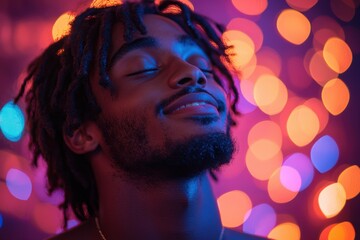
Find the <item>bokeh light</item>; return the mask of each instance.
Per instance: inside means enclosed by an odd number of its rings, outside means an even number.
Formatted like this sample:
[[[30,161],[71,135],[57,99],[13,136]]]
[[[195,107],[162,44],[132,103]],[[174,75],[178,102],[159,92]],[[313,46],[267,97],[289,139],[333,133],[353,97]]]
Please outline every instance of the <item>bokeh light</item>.
[[[49,234],[55,234],[61,225],[62,213],[56,206],[46,203],[40,203],[35,206],[35,207],[33,211],[33,218],[38,228],[45,232]]]
[[[300,146],[304,146],[310,143],[315,137],[318,133],[320,127],[319,118],[313,110],[308,107],[304,105],[301,105],[293,109],[287,121],[287,132],[289,137],[295,145]]]
[[[297,171],[298,172],[294,175],[299,174],[299,175],[301,179],[301,185],[299,189],[299,191],[301,191],[307,188],[311,183],[314,177],[314,168],[309,157],[302,153],[293,153],[284,160],[283,166],[288,166]]]
[[[356,6],[355,5],[355,1],[351,0],[330,0],[330,5],[333,12],[339,19],[345,22],[348,22],[352,20],[355,15]]]
[[[299,45],[305,42],[309,36],[311,29],[311,25],[309,21],[306,16],[299,12],[295,10],[291,9],[287,9],[282,11],[278,17],[276,24],[278,31],[283,38],[293,44]]]
[[[346,193],[342,185],[338,183],[333,183],[324,188],[320,193],[318,198],[318,202],[320,209],[324,215],[325,217],[330,218],[335,216],[342,210],[345,205],[346,201]]]
[[[309,71],[311,76],[319,85],[324,86],[330,79],[335,78],[339,75],[334,71],[326,64],[322,51],[316,51],[312,56],[309,63]]]
[[[0,111],[0,128],[5,137],[10,141],[16,142],[17,141],[21,138],[25,125],[25,121],[24,116],[21,109],[15,104],[11,101],[4,105]]]
[[[322,90],[321,96],[322,100],[323,103],[326,109],[333,115],[338,115],[343,112],[346,108],[349,102],[350,98],[350,94],[349,90],[346,85],[341,79],[337,78],[335,78],[326,83]]]
[[[252,209],[252,204],[251,200],[247,194],[241,191],[237,190],[233,190],[222,195],[217,199],[217,201],[223,226],[233,228],[242,225],[246,219],[246,214]]]
[[[318,1],[319,0],[300,0],[302,1],[294,0],[286,0],[287,3],[290,7],[300,11],[306,11],[312,8]]]
[[[236,0],[232,0],[232,2],[236,9],[242,13],[248,15],[259,15],[264,12],[268,5],[268,1],[266,0],[240,0],[242,1]]]
[[[338,146],[336,142],[331,136],[327,135],[325,135],[317,140],[314,144],[311,149],[311,160],[314,166],[320,173],[324,173],[332,169],[336,164],[338,160],[339,156],[339,150]]]
[[[301,238],[301,232],[299,227],[297,224],[289,222],[288,222],[277,225],[275,228],[273,228],[267,237],[271,239],[282,240],[300,240]]]
[[[32,190],[32,184],[27,174],[17,169],[10,169],[7,174],[6,177],[6,184],[11,194],[16,198],[22,200],[28,200],[31,194]]]
[[[262,75],[256,80],[254,87],[254,98],[257,105],[263,112],[269,115],[274,115],[282,111],[287,101],[288,95],[287,89],[284,83],[280,79],[275,76],[271,75]]]
[[[349,167],[342,171],[338,178],[338,183],[339,183],[343,186],[346,193],[346,197],[347,199],[351,199],[357,196],[360,192],[360,170],[359,166],[355,165]]]
[[[252,234],[260,236],[267,236],[271,230],[272,229],[273,229],[276,223],[276,213],[273,208],[269,205],[264,203],[265,204],[260,204],[254,207],[251,211],[251,213],[249,210],[249,215],[243,226],[243,230],[245,233]]]
[[[355,230],[353,226],[350,222],[346,221],[335,225],[330,229],[329,234],[327,239],[330,240],[350,240],[355,239]]]
[[[75,17],[74,13],[70,12],[65,12],[67,13],[64,13],[60,16],[58,18],[55,22],[52,29],[52,34],[54,41],[56,41],[69,34],[71,28],[71,24]]]
[[[95,8],[100,8],[109,7],[114,5],[118,5],[122,3],[122,1],[120,0],[93,0],[91,4],[90,3],[90,7]]]
[[[3,226],[3,217],[1,213],[0,214],[0,230]]]
[[[352,53],[350,48],[347,44],[346,42],[339,38],[333,37],[329,39],[328,39],[325,44],[324,46],[323,53],[324,58],[329,67],[334,71],[338,73],[342,73],[346,71],[350,66],[352,62]]]
[[[282,174],[283,170],[282,169],[284,168],[279,168],[273,173],[268,182],[268,193],[272,201],[276,202],[277,203],[287,203],[294,199],[297,195],[301,185],[301,178],[299,173],[292,168],[288,167],[285,166],[285,174]],[[287,186],[290,186],[290,188],[298,188],[293,190],[289,190],[283,183],[283,182],[291,180],[292,182]],[[289,177],[289,173],[294,175],[289,179],[280,179],[285,177]],[[291,169],[290,171],[288,170]]]

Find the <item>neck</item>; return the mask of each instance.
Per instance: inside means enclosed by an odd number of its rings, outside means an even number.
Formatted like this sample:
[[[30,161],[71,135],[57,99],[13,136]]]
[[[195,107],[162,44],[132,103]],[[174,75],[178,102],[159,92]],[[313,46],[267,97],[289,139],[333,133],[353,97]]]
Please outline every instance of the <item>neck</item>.
[[[99,216],[98,216],[102,231],[108,240],[117,239],[195,239],[217,239],[221,232],[221,224],[218,209],[212,193],[208,177],[205,173],[192,179],[162,182],[158,184],[141,188],[136,184],[122,178],[116,177],[112,174],[100,174],[95,173],[98,182],[99,202]]]

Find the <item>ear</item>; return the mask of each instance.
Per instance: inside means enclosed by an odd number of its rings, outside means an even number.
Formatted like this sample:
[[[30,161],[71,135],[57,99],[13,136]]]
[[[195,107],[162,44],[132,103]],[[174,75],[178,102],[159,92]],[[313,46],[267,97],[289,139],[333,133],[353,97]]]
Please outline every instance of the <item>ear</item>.
[[[66,144],[74,153],[79,154],[84,154],[90,152],[94,150],[98,147],[99,143],[97,136],[97,131],[96,127],[94,123],[85,123],[77,129],[74,132],[72,136],[66,135],[68,134],[63,133],[63,137]]]

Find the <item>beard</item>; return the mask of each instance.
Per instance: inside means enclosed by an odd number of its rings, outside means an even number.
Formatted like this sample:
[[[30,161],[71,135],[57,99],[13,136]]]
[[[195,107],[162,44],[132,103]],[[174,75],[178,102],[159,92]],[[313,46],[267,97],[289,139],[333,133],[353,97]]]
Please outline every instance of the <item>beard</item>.
[[[147,123],[145,116],[140,116],[133,113],[128,113],[121,118],[99,116],[98,125],[102,132],[108,148],[113,167],[132,180],[144,182],[150,184],[158,181],[177,180],[192,178],[201,174],[207,170],[217,170],[221,165],[229,163],[232,157],[234,150],[234,143],[230,135],[230,126],[228,125],[226,132],[217,132],[191,136],[185,138],[180,140],[172,140],[169,136],[165,136],[164,144],[160,147],[154,147],[150,145],[146,129]],[[212,122],[208,119],[205,121],[197,121],[198,124],[208,125]]]

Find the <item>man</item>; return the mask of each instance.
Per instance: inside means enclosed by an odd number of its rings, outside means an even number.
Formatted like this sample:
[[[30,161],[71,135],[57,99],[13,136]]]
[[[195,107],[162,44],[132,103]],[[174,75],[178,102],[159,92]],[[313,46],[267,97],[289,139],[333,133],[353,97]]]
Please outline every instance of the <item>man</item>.
[[[34,154],[33,164],[37,165],[38,158],[42,156],[46,162],[50,193],[57,189],[63,189],[65,194],[64,202],[60,207],[64,210],[65,223],[68,218],[69,206],[82,224],[52,239],[100,239],[104,240],[131,239],[257,239],[222,227],[217,206],[210,188],[207,172],[214,176],[214,170],[230,161],[234,147],[229,131],[238,95],[229,70],[230,62],[226,53],[228,49],[219,36],[223,30],[220,26],[193,12],[182,3],[174,1],[165,1],[157,5],[152,1],[144,1],[140,3],[127,3],[114,7],[88,9],[74,20],[70,34],[53,44],[29,66],[28,73],[15,102],[24,95],[27,83],[32,82],[26,96],[28,119],[31,139],[30,146]]]

